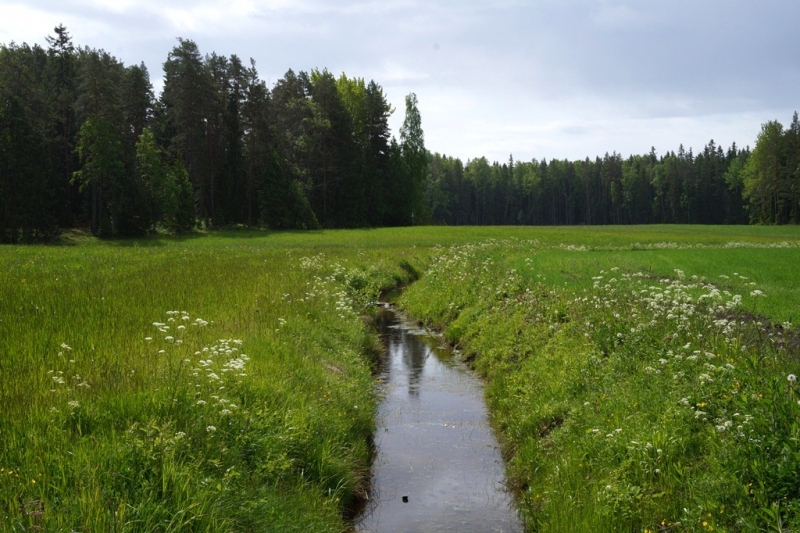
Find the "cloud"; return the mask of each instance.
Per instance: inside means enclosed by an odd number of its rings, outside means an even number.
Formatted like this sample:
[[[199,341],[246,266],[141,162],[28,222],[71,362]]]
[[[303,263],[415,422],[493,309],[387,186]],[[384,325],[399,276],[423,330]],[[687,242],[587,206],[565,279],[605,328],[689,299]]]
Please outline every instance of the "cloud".
[[[675,149],[680,142],[699,148],[712,137],[723,143],[751,144],[761,123],[776,118],[786,122],[798,104],[796,89],[800,84],[800,64],[795,60],[800,41],[794,22],[800,19],[800,4],[778,0],[722,0],[653,2],[648,0],[510,0],[489,3],[476,0],[349,0],[333,2],[318,0],[67,0],[26,0],[25,4],[0,2],[0,41],[41,42],[57,23],[64,22],[78,43],[107,49],[129,64],[145,61],[158,88],[162,63],[179,36],[195,40],[202,52],[255,58],[262,76],[272,84],[290,68],[296,71],[323,68],[380,82],[397,111],[389,122],[396,133],[402,121],[406,93],[417,92],[429,149],[469,158],[483,155],[504,160],[511,151],[521,158],[598,156],[607,151],[631,152]]]

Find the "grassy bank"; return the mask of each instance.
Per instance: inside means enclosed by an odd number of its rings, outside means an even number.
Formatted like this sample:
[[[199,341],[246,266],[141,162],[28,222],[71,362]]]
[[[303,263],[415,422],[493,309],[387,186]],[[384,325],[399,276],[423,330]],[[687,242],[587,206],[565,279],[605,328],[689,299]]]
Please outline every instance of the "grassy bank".
[[[343,531],[348,507],[366,490],[375,410],[371,364],[376,342],[358,315],[380,290],[408,277],[398,262],[407,255],[400,251],[389,260],[320,236],[235,233],[177,239],[107,242],[84,239],[72,246],[0,248],[0,522],[2,531]]]
[[[800,523],[799,391],[794,377],[800,370],[798,339],[790,321],[796,317],[799,249],[795,238],[781,244],[758,228],[745,228],[745,234],[725,238],[724,229],[675,228],[671,233],[691,235],[685,241],[634,227],[604,234],[566,230],[560,243],[543,234],[532,240],[492,240],[437,249],[426,275],[406,291],[400,302],[412,315],[444,329],[488,379],[487,398],[509,462],[510,482],[520,490],[520,506],[530,529],[540,531],[709,531],[794,530]]]
[[[402,303],[414,314],[442,327],[475,357],[475,366],[489,379],[488,396],[530,524],[545,530],[599,529],[613,523],[624,529],[749,529],[795,520],[796,490],[795,390],[787,375],[800,370],[779,344],[793,344],[793,330],[759,327],[753,317],[764,314],[777,322],[796,321],[800,232],[793,228],[664,226],[635,228],[420,228],[272,233],[252,231],[106,242],[71,233],[58,246],[0,247],[0,529],[7,531],[266,531],[346,531],[348,506],[363,493],[368,473],[375,406],[371,369],[376,340],[361,316],[382,290],[427,273],[407,290]],[[669,307],[649,308],[655,298]],[[727,308],[736,293],[742,302]]]

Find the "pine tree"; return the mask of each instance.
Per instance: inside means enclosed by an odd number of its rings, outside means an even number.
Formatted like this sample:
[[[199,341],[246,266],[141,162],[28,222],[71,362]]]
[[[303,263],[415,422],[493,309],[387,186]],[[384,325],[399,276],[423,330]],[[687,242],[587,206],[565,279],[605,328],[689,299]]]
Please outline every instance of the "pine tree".
[[[403,192],[410,197],[412,206],[411,219],[413,224],[423,224],[428,218],[427,210],[423,200],[423,184],[427,171],[427,153],[424,143],[424,137],[416,93],[411,93],[405,98],[406,106],[404,122],[400,130],[400,144],[403,156],[410,178],[410,189]]]
[[[197,191],[199,217],[206,223],[210,222],[213,215],[214,197],[211,152],[210,121],[213,120],[208,109],[213,99],[213,80],[203,62],[197,45],[192,40],[179,39],[179,44],[171,50],[164,65],[164,87],[161,98],[162,102],[164,126],[170,153],[182,160],[194,189]]]

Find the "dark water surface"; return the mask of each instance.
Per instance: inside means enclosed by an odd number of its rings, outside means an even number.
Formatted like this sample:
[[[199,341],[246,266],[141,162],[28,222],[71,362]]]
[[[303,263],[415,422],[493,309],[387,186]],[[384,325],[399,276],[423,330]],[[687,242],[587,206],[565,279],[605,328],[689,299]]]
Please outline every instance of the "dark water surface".
[[[377,455],[373,468],[371,501],[356,524],[356,531],[363,532],[522,532],[511,497],[504,489],[503,461],[489,424],[483,397],[483,383],[445,348],[437,346],[440,340],[397,320],[392,310],[384,310],[379,322],[388,350],[381,374],[384,395],[380,405],[376,439]]]

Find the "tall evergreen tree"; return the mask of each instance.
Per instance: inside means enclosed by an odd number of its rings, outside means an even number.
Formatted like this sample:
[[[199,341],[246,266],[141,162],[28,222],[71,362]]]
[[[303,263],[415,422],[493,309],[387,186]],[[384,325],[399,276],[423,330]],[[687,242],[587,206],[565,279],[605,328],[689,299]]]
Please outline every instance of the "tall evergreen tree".
[[[208,223],[212,219],[214,202],[213,175],[211,166],[210,121],[208,107],[213,99],[213,81],[203,62],[197,45],[191,40],[179,39],[179,44],[171,50],[164,65],[164,88],[161,96],[164,112],[165,127],[169,150],[173,156],[181,158],[198,197],[198,216]]]
[[[427,208],[424,204],[423,197],[423,182],[426,176],[428,160],[424,142],[424,135],[422,127],[417,97],[415,93],[410,93],[405,100],[406,105],[404,122],[400,130],[400,144],[402,152],[410,178],[410,189],[405,193],[410,196],[412,208],[411,217],[412,223],[419,224],[426,222],[428,217]]]

